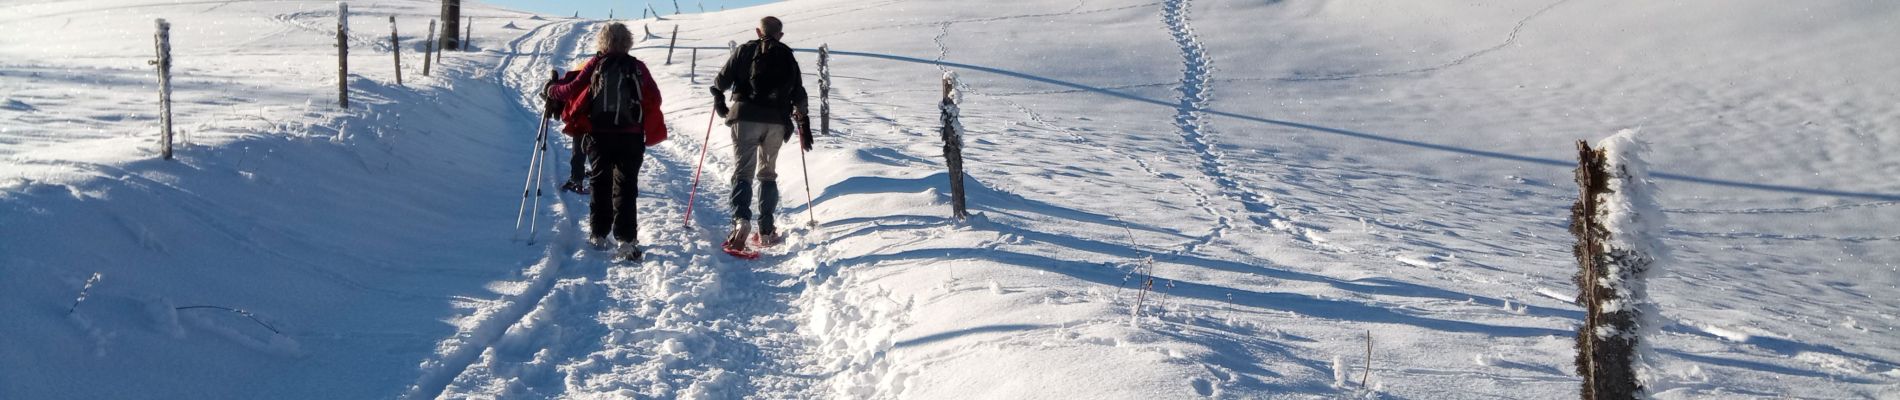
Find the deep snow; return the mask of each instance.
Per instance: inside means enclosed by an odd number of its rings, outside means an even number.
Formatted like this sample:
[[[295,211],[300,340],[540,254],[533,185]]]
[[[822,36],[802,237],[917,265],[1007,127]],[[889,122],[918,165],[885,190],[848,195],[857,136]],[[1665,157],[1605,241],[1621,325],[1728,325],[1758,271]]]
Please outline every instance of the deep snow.
[[[766,398],[1559,398],[1575,396],[1570,344],[1577,320],[1567,226],[1573,143],[1640,127],[1673,258],[1648,286],[1667,324],[1654,336],[1659,398],[1886,398],[1900,395],[1900,255],[1897,109],[1900,5],[1872,1],[1628,3],[1106,0],[961,2],[798,0],[715,13],[626,22],[653,32],[636,53],[659,74],[674,139],[651,150],[641,182],[641,224],[649,258],[638,265],[612,264],[581,246],[584,197],[545,196],[538,244],[510,239],[535,123],[531,92],[548,70],[583,60],[599,22],[473,6],[477,52],[445,54],[433,77],[420,76],[420,45],[434,1],[352,2],[352,110],[335,108],[334,2],[86,0],[0,4],[0,294],[0,398],[387,398],[391,397]],[[793,237],[758,261],[736,261],[716,252],[732,157],[724,129],[715,129],[693,220],[683,216],[709,113],[704,85],[760,15],[784,17],[791,46],[833,49],[833,132],[808,156],[813,208],[793,154],[782,155],[783,222]],[[951,221],[937,129],[938,77],[959,72],[972,219]],[[174,23],[179,161],[156,161],[151,19]],[[386,16],[401,17],[406,88],[393,84]],[[103,276],[76,312],[65,313],[95,271]],[[681,47],[667,65],[664,45],[676,25]],[[244,309],[282,334],[235,313],[198,305]],[[549,172],[566,176],[563,141]],[[1372,344],[1370,384],[1362,384],[1368,335]],[[810,73],[817,54],[799,53]]]

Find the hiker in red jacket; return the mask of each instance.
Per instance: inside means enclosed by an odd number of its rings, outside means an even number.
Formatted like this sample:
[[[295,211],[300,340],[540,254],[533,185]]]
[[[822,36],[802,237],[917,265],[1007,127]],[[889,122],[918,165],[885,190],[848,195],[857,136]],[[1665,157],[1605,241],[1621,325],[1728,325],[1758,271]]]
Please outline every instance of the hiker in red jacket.
[[[549,96],[566,105],[560,118],[566,124],[562,131],[580,141],[587,156],[591,194],[590,243],[596,250],[606,250],[610,244],[606,237],[611,233],[618,244],[615,259],[639,260],[643,253],[638,244],[636,204],[638,175],[644,160],[645,149],[666,139],[667,133],[661,110],[661,94],[645,64],[629,54],[633,41],[631,31],[622,23],[613,23],[603,29],[597,39],[597,52],[580,70],[550,84]]]

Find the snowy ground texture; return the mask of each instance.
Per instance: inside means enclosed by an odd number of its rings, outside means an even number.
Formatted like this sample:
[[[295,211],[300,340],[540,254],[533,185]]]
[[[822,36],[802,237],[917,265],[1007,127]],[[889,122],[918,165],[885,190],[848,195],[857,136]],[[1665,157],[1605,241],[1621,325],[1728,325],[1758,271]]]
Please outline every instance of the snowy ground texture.
[[[1662,311],[1654,392],[1661,398],[1900,398],[1900,109],[1900,3],[1885,1],[1472,2],[1128,0],[954,1],[794,0],[732,11],[626,22],[651,34],[636,53],[659,74],[674,139],[649,150],[639,204],[648,259],[615,265],[582,246],[585,198],[543,196],[533,245],[512,229],[536,124],[532,92],[549,69],[581,61],[602,22],[471,6],[475,52],[450,53],[424,78],[419,52],[437,1],[352,2],[350,110],[336,108],[333,1],[13,0],[0,5],[0,338],[0,398],[1413,398],[1574,398],[1571,236],[1566,231],[1575,143],[1635,128],[1646,142],[1672,256],[1648,287]],[[808,156],[812,205],[796,155],[781,158],[790,242],[751,262],[717,253],[733,155],[723,127],[706,139],[709,77],[761,15],[782,16],[793,47],[834,49],[833,129]],[[951,220],[937,131],[938,76],[960,72],[972,219]],[[173,22],[179,159],[157,161],[152,19]],[[396,85],[387,32],[389,15],[399,17],[406,85]],[[693,219],[685,219],[695,160],[711,145]],[[94,272],[103,276],[73,313],[66,312]],[[663,49],[676,25],[681,51]]]

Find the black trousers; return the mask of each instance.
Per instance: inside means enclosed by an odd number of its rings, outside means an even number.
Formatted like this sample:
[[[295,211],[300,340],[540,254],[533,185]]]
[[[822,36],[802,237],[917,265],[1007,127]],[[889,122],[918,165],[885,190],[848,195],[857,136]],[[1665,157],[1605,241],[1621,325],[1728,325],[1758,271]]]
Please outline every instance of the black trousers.
[[[625,243],[637,243],[637,219],[638,175],[644,161],[644,137],[636,134],[590,134],[583,137],[589,166],[589,183],[591,191],[591,205],[590,225],[593,236],[601,237],[611,233],[619,241]]]
[[[570,173],[569,182],[578,183],[584,183],[586,178],[585,172],[587,169],[585,153],[585,135],[574,138],[569,162],[570,166]]]

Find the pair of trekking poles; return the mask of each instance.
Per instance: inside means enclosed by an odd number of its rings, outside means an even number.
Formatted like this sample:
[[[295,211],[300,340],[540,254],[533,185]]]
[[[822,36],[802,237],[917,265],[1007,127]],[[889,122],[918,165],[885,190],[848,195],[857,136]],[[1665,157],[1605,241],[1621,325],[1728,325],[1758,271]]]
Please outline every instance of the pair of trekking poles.
[[[518,240],[523,221],[527,220],[530,233],[527,245],[535,245],[538,234],[538,218],[540,207],[540,199],[543,194],[546,179],[544,175],[545,167],[549,160],[547,156],[549,136],[549,109],[545,99],[547,98],[547,85],[543,85],[542,91],[538,97],[544,99],[543,109],[539,116],[539,123],[534,146],[531,150],[531,155],[528,172],[522,193],[522,198],[518,209],[514,241]],[[557,80],[561,71],[553,69],[553,77],[550,81]],[[530,196],[534,197],[534,209],[527,208]]]
[[[701,173],[710,143],[710,138],[714,121],[718,113],[709,113],[705,137],[702,140],[702,151],[695,168],[693,189],[689,196],[688,206],[684,219],[686,224],[690,226],[692,222],[691,218],[694,202],[698,189]],[[805,189],[807,196],[808,226],[815,228],[815,204],[811,195],[810,186],[809,171],[806,163],[805,148],[802,141],[796,145],[800,150],[800,162],[805,184]]]

